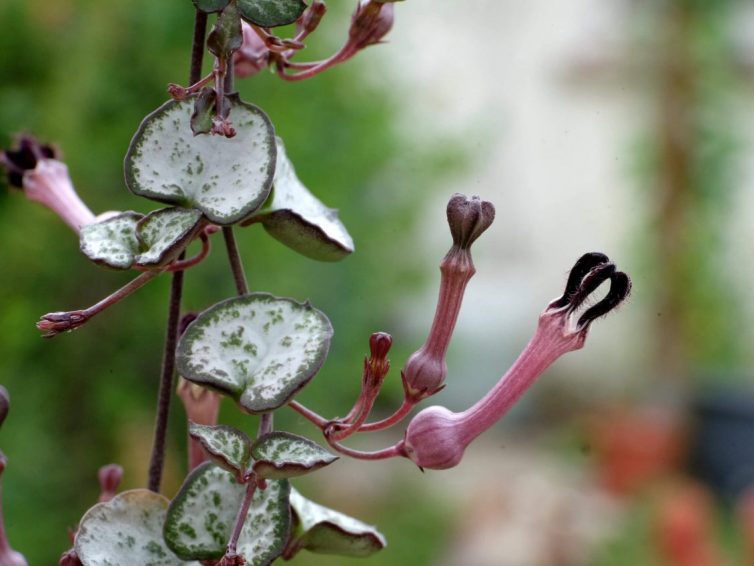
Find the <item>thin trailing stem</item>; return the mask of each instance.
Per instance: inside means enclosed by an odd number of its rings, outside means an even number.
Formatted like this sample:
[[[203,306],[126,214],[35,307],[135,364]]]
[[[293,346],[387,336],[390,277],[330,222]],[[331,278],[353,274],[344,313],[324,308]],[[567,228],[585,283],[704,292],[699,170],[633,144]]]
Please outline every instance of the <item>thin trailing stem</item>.
[[[172,276],[166,333],[165,338],[156,416],[154,437],[148,477],[148,489],[155,492],[159,493],[164,465],[167,428],[169,412],[174,385],[175,355],[178,337],[178,326],[180,315],[184,276],[184,271],[175,271]]]
[[[288,406],[322,430],[326,428],[330,422],[328,419],[326,419],[315,412],[296,401],[289,401]]]
[[[273,431],[273,417],[272,413],[264,413],[260,418],[259,426],[257,436],[258,438]]]
[[[166,334],[165,338],[156,416],[154,437],[148,477],[148,487],[151,491],[159,492],[164,467],[167,426],[173,387],[173,380],[175,368],[175,357],[178,333],[184,277],[184,271],[176,271],[172,275]],[[196,83],[201,77],[207,21],[207,14],[196,9],[189,78],[189,84]],[[183,252],[178,259],[179,263],[184,259],[185,255]]]
[[[238,295],[242,296],[248,294],[248,285],[232,227],[223,227],[223,235],[225,240],[228,256]]]
[[[382,460],[394,457],[405,457],[405,452],[403,449],[403,441],[384,449],[370,452],[362,451],[349,448],[342,445],[337,442],[327,439],[330,446],[338,452],[356,459],[367,460]]]

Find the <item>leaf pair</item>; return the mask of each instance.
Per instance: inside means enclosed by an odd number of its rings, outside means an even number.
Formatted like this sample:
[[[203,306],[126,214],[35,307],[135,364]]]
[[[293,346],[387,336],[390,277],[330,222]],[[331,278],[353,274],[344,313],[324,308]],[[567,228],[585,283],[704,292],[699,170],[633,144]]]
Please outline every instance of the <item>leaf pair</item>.
[[[80,235],[80,246],[82,251],[88,258],[96,263],[117,269],[127,269],[135,266],[154,269],[163,267],[173,261],[195,236],[202,226],[202,214],[198,210],[173,207],[155,211],[145,216],[135,212],[124,212],[96,223],[82,227]]]
[[[212,426],[191,423],[189,430],[190,435],[200,441],[202,445],[215,463],[233,474],[238,479],[245,482],[252,473],[263,479],[286,479],[306,474],[319,469],[335,461],[339,458],[308,439],[287,432],[277,431],[264,435],[252,443],[248,436],[236,428],[224,425]]]
[[[223,98],[232,113],[236,136],[232,138],[208,135],[192,136],[192,127],[201,131],[211,128],[215,92],[209,89],[200,95],[183,101],[169,101],[146,118],[132,140],[125,161],[126,184],[133,193],[158,201],[198,209],[214,224],[226,226],[242,221],[242,226],[260,222],[272,236],[299,253],[320,261],[337,261],[354,251],[353,241],[334,210],[328,208],[312,195],[298,178],[280,139],[276,139],[269,118],[258,108],[230,97]],[[194,113],[194,101],[206,99],[201,114]]]

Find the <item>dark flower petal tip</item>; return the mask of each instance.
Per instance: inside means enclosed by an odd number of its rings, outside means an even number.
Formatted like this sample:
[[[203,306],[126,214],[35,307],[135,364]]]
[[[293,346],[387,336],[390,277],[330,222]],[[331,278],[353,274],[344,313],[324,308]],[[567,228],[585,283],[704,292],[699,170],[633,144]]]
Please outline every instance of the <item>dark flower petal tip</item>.
[[[447,217],[454,244],[463,249],[468,249],[472,244],[492,223],[495,217],[495,209],[493,204],[487,201],[481,200],[478,196],[468,197],[457,192],[451,198],[447,206]]]
[[[23,176],[26,171],[33,170],[36,166],[38,161],[45,158],[53,159],[57,157],[56,152],[52,146],[42,144],[32,137],[26,135],[18,137],[17,148],[0,152],[0,164],[6,169],[8,182],[12,187],[23,188]]]

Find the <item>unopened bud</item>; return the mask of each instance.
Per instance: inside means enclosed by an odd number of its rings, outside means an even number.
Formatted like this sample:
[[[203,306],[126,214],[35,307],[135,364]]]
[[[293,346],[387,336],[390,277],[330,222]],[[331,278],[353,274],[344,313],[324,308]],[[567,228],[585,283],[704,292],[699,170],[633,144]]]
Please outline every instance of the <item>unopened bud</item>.
[[[457,192],[451,198],[447,207],[447,218],[454,244],[463,249],[468,249],[471,245],[492,223],[495,217],[495,209],[491,202],[481,200],[478,196],[467,197]]]
[[[304,12],[298,22],[297,29],[297,33],[303,33],[307,36],[316,29],[324,16],[327,10],[325,3],[320,0],[314,0],[310,6]]]
[[[353,49],[358,50],[380,42],[385,35],[391,30],[394,22],[394,8],[392,4],[385,4],[372,0],[361,0],[353,15],[349,35],[349,44]]]
[[[0,385],[0,428],[7,417],[9,412],[10,402],[10,398],[8,392],[4,386]]]
[[[390,368],[390,362],[387,357],[392,345],[392,338],[389,334],[382,332],[376,332],[371,335],[369,340],[370,350],[370,357],[366,362],[364,379],[370,381],[364,385],[368,387],[376,385],[380,386]]]
[[[109,464],[100,468],[98,472],[98,479],[100,486],[100,493],[99,502],[106,502],[111,500],[116,494],[123,477],[124,471],[122,467],[116,464]]]
[[[70,549],[61,555],[58,566],[83,566],[74,549]]]
[[[437,393],[445,387],[445,380],[447,376],[447,366],[444,353],[439,355],[426,348],[422,348],[410,356],[410,357],[401,373],[406,397],[416,402]]]
[[[392,345],[392,337],[388,334],[384,332],[376,332],[371,335],[369,340],[371,356],[372,359],[382,359],[386,358]]]

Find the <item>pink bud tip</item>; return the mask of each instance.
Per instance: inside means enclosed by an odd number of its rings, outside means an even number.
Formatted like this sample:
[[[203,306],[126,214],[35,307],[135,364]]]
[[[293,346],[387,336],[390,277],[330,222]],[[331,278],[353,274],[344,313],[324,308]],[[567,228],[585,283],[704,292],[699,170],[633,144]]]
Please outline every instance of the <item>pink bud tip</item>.
[[[371,356],[374,359],[383,359],[387,356],[392,345],[392,336],[383,332],[376,332],[371,335],[369,340]]]
[[[394,22],[394,8],[392,3],[385,4],[371,0],[362,0],[353,15],[349,35],[349,44],[353,49],[358,50],[380,42],[385,35],[391,30]]]
[[[463,249],[468,249],[471,245],[492,223],[495,217],[495,209],[492,203],[481,200],[478,196],[468,197],[457,192],[451,198],[447,207],[447,219],[455,245]]]
[[[116,464],[109,464],[100,468],[98,472],[98,479],[101,491],[100,502],[109,501],[116,493],[124,475],[124,471],[122,467]]]

